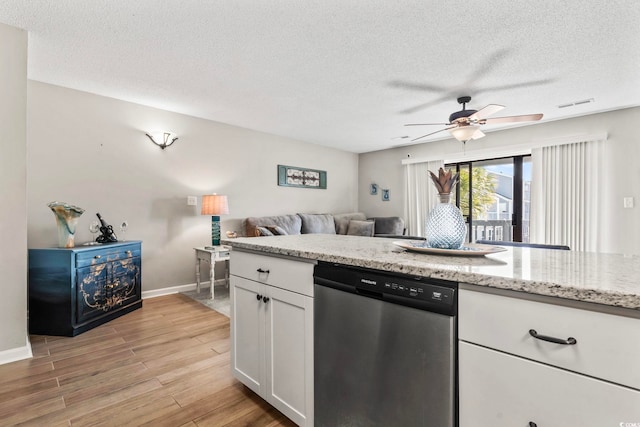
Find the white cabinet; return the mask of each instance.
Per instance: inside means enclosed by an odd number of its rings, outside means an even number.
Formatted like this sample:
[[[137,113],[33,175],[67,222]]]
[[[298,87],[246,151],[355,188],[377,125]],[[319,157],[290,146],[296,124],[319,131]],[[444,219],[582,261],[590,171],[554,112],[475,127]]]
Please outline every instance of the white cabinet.
[[[313,426],[313,297],[290,289],[301,290],[307,293],[313,290],[313,264],[234,251],[231,256],[231,362],[233,375],[297,424],[303,426]],[[288,265],[293,270],[293,275],[285,275]],[[274,272],[281,282],[268,277]],[[264,272],[256,274],[258,269]]]
[[[459,413],[460,427],[490,426],[495,427],[530,426],[532,422],[539,427],[558,427],[569,426],[592,427],[615,426],[640,422],[640,392],[610,383],[468,343],[461,342],[459,346],[459,390],[460,406]]]
[[[638,357],[640,320],[498,295],[459,289],[459,415],[460,427],[483,426],[565,426],[576,425],[588,427],[616,426],[640,422],[640,395],[638,379],[640,364]],[[575,339],[576,344],[560,344],[533,337],[531,329],[539,335],[564,340]]]

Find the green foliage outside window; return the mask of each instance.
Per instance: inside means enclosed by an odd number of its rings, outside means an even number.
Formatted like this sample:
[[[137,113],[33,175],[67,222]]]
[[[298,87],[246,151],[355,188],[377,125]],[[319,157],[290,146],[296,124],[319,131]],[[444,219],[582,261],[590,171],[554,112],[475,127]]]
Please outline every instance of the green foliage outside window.
[[[487,210],[495,201],[495,194],[497,183],[495,176],[491,174],[485,169],[481,167],[472,167],[472,178],[473,188],[472,192],[473,202],[473,219],[482,219]],[[469,177],[468,168],[460,169],[460,192],[461,190],[460,207],[463,215],[469,215]]]

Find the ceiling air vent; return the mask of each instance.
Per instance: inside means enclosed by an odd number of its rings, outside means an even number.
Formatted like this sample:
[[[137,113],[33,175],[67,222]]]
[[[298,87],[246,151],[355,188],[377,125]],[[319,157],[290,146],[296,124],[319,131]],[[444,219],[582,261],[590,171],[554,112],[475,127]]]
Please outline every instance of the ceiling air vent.
[[[593,98],[588,98],[590,99],[580,100],[582,101],[577,101],[570,103],[559,105],[558,104],[558,108],[564,108],[576,106],[586,104],[595,102],[595,99]]]

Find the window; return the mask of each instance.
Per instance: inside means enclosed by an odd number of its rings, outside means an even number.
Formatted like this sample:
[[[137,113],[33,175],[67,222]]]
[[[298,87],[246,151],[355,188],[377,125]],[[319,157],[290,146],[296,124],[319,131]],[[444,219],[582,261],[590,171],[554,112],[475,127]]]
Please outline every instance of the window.
[[[467,235],[470,242],[482,239],[488,240],[529,242],[529,223],[532,165],[530,155],[495,159],[447,164],[446,168],[452,168],[461,174],[455,195],[456,205],[460,208],[467,223],[468,231]]]

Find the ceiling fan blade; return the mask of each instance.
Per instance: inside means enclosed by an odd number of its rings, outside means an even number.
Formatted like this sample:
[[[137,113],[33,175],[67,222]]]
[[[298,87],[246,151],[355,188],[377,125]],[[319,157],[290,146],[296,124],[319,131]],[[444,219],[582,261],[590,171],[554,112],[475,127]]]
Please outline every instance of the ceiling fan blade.
[[[471,121],[477,120],[481,120],[505,108],[505,106],[494,104],[490,104],[472,114],[467,118]]]
[[[408,89],[413,90],[429,91],[436,92],[444,92],[448,89],[446,87],[434,85],[418,83],[406,82],[398,80],[389,81],[389,85],[393,87]]]
[[[486,92],[490,92],[502,90],[513,89],[547,84],[552,83],[557,79],[554,78],[547,78],[549,79],[544,79],[526,82],[517,83],[498,86],[488,87],[476,90],[475,94]]]
[[[511,49],[499,49],[493,53],[481,64],[479,68],[474,71],[466,81],[464,86],[474,86],[474,82],[478,81],[483,77],[488,74],[497,66],[509,55],[511,54]]]
[[[437,131],[433,132],[427,134],[411,140],[413,142],[421,139],[434,134],[457,127],[458,126],[450,126],[445,128],[444,128]]]
[[[431,106],[437,105],[443,101],[449,99],[451,95],[447,94],[446,94],[434,100],[408,108],[399,112],[402,114],[410,114]]]
[[[405,124],[404,126],[418,126],[433,125],[448,126],[452,124],[450,123],[413,123],[409,124]]]
[[[491,118],[486,119],[482,120],[482,124],[490,124],[509,123],[514,122],[535,121],[539,121],[543,116],[542,112],[537,114],[533,114],[514,116],[510,116]]]

